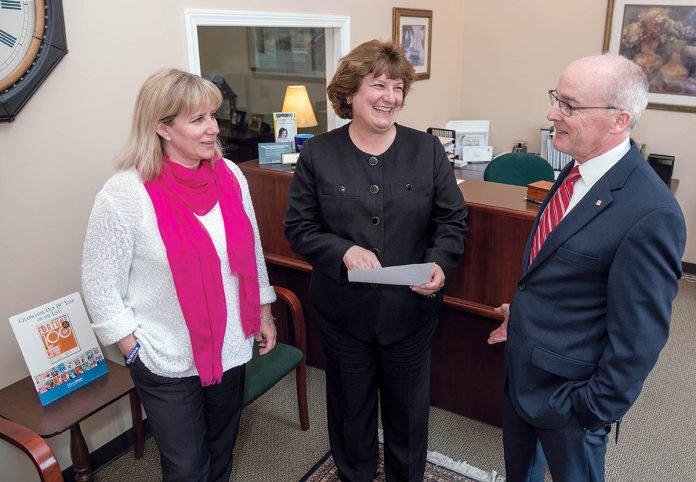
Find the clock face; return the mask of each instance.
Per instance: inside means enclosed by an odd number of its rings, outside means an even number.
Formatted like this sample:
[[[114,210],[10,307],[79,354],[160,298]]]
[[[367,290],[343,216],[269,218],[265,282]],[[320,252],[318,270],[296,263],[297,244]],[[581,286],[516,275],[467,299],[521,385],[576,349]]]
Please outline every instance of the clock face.
[[[5,90],[16,82],[28,69],[38,53],[43,35],[44,25],[44,5],[43,0],[0,0],[0,92]]]
[[[62,0],[0,0],[0,122],[11,122],[33,94],[67,52],[67,47],[63,17]]]

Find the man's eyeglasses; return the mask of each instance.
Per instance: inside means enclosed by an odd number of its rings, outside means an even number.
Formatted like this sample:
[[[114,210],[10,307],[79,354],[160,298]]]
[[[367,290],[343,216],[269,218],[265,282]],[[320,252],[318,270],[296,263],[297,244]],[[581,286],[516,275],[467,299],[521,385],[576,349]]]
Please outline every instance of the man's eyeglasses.
[[[573,112],[577,110],[600,109],[609,109],[622,110],[617,107],[611,106],[604,106],[592,107],[588,106],[584,107],[577,107],[573,106],[566,102],[558,98],[556,90],[548,90],[551,105],[553,106],[558,101],[559,108],[562,114],[569,117],[572,116]]]

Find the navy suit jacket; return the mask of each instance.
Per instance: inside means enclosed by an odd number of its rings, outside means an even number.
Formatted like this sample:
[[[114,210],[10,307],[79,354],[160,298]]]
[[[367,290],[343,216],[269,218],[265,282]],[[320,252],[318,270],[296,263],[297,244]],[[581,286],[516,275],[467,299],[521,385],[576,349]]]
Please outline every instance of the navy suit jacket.
[[[594,430],[621,418],[636,399],[668,336],[672,302],[677,292],[686,237],[685,221],[676,200],[632,143],[629,152],[601,178],[550,234],[532,264],[528,266],[531,242],[542,211],[571,168],[572,163],[563,170],[540,210],[526,246],[521,277],[511,305],[505,358],[508,390],[515,410],[526,421],[539,428],[561,428],[574,416],[584,428]]]

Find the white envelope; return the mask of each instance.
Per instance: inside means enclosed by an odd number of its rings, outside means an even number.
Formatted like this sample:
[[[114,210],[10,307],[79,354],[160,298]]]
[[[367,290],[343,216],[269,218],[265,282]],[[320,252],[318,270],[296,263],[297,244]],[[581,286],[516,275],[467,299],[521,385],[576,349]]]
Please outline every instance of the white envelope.
[[[355,282],[397,285],[419,285],[429,281],[435,263],[429,263],[404,265],[381,268],[357,270],[348,270],[348,281]]]

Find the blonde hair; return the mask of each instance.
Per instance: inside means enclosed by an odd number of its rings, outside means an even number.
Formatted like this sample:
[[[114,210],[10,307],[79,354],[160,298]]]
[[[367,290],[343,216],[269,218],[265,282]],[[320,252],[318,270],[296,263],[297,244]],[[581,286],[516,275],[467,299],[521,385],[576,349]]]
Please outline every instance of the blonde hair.
[[[342,58],[334,75],[327,88],[328,97],[336,114],[343,119],[353,119],[352,105],[347,102],[348,97],[357,92],[364,77],[371,74],[377,77],[385,73],[388,78],[403,81],[403,99],[405,100],[411,85],[416,78],[415,70],[407,60],[401,47],[392,42],[384,42],[374,39],[355,47],[352,51]]]
[[[164,151],[162,145],[164,141],[155,130],[159,123],[170,125],[179,114],[187,115],[194,112],[204,106],[219,107],[222,99],[219,89],[211,82],[200,77],[177,69],[163,69],[153,74],[145,81],[138,94],[135,105],[130,137],[128,144],[116,162],[117,169],[125,170],[135,166],[144,182],[156,179],[160,173]],[[219,140],[216,140],[215,157],[211,162],[223,155]]]

